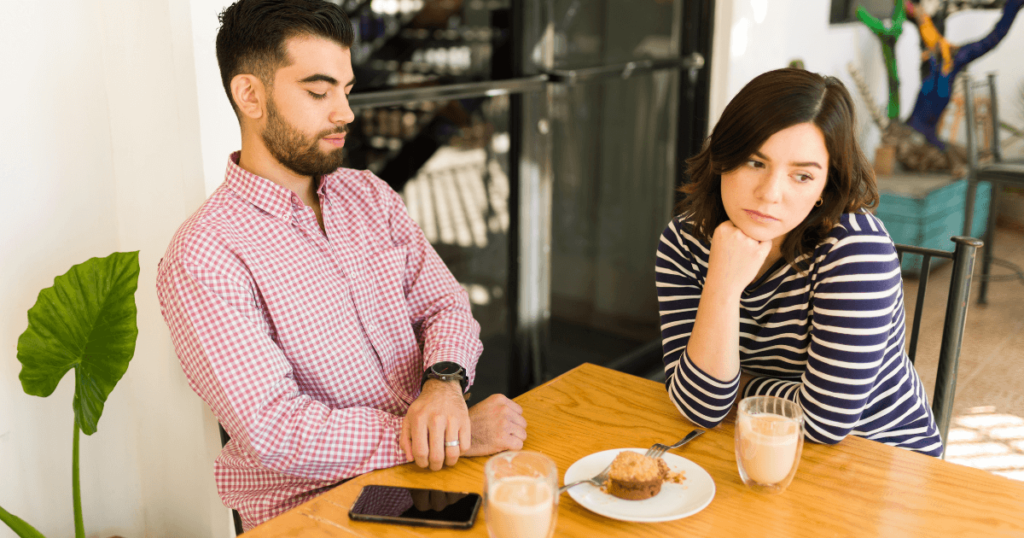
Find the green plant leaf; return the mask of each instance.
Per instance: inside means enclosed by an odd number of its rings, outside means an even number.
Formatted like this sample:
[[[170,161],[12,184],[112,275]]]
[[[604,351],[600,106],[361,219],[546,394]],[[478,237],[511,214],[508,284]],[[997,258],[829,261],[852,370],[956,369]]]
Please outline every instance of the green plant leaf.
[[[23,520],[12,514],[0,507],[0,520],[10,528],[21,538],[46,538],[40,532]]]
[[[134,353],[138,331],[136,322],[137,312],[134,295],[137,288],[139,272],[138,251],[126,253],[116,253],[104,258],[93,258],[74,266],[65,274],[55,278],[53,286],[40,291],[36,304],[28,311],[29,326],[18,340],[17,358],[23,364],[19,377],[26,394],[48,397],[70,369],[75,369],[75,394],[73,402],[76,422],[87,436],[95,433],[106,399],[125,372]]]

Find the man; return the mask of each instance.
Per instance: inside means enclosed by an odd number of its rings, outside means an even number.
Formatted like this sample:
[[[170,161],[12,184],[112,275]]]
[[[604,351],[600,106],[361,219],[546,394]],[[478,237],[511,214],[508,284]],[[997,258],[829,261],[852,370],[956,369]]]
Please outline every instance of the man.
[[[354,118],[347,96],[355,82],[351,63],[352,26],[338,6],[317,0],[241,0],[223,11],[216,50],[224,85],[240,123],[243,147],[229,159],[225,182],[177,232],[159,266],[157,289],[178,357],[193,389],[207,402],[232,438],[215,462],[215,477],[223,503],[239,511],[246,530],[358,474],[411,461],[434,470],[455,464],[460,456],[478,456],[522,447],[526,424],[519,405],[497,394],[468,410],[463,395],[472,382],[482,346],[466,295],[408,215],[399,196],[370,172],[341,168],[347,126]]]

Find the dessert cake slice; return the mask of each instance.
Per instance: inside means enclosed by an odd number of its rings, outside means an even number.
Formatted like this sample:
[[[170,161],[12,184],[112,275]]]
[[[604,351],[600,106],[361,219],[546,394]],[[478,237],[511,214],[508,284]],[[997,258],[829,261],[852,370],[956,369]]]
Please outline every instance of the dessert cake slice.
[[[628,500],[642,500],[650,498],[660,493],[663,481],[669,476],[669,469],[666,463],[660,458],[651,458],[632,451],[622,451],[616,456],[611,465],[607,487],[608,493],[616,497]]]

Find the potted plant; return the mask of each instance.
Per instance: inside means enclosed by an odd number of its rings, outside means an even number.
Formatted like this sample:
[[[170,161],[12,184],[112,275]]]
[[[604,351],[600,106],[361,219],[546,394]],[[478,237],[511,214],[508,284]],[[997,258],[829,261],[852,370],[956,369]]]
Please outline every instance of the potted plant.
[[[95,434],[107,397],[124,374],[134,354],[138,332],[135,298],[139,273],[138,251],[125,253],[115,253],[105,258],[93,258],[73,267],[66,273],[55,278],[54,285],[41,291],[34,306],[28,312],[29,326],[18,339],[17,358],[23,364],[19,377],[27,394],[43,397],[50,396],[67,372],[74,370],[75,376],[72,482],[76,538],[85,538],[79,478],[79,433]],[[22,538],[44,538],[40,532],[23,520],[0,507],[0,519]]]

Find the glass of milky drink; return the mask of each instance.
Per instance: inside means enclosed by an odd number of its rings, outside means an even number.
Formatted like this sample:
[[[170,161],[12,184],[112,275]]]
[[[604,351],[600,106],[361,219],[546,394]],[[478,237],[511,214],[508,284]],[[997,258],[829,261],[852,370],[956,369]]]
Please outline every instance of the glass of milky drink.
[[[738,469],[743,483],[756,491],[768,493],[781,493],[791,483],[799,463],[804,439],[803,430],[804,420],[803,413],[798,404],[782,398],[770,396],[756,396],[743,399],[739,404],[735,432],[735,446]]]
[[[549,457],[536,452],[521,451],[501,453],[491,458],[485,466],[484,504],[486,524],[491,538],[550,538],[555,528],[558,501],[557,486],[558,473],[556,465]]]

